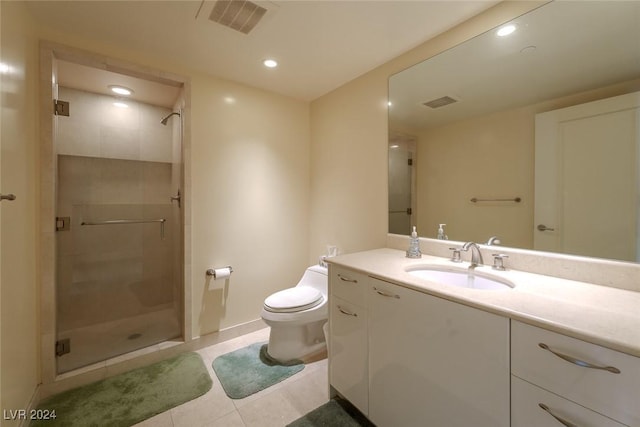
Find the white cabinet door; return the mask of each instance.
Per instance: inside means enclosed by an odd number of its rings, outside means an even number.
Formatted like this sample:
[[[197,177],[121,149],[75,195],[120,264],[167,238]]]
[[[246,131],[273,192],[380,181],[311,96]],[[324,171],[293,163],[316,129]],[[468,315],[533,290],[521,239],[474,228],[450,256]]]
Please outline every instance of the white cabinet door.
[[[330,312],[329,377],[331,386],[354,405],[364,414],[368,415],[368,386],[367,311],[359,306],[337,297],[332,296],[330,300]]]
[[[370,279],[369,312],[369,347],[370,363],[369,418],[379,427],[413,426],[480,427],[508,427],[510,422],[509,319],[375,279]]]
[[[512,427],[559,427],[563,425],[573,425],[583,427],[624,427],[624,425],[575,403],[540,388],[512,375]]]

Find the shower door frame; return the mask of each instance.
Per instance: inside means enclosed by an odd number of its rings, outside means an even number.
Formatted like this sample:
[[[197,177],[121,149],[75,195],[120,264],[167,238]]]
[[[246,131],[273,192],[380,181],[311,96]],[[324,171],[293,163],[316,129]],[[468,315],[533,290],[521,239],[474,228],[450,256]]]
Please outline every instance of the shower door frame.
[[[53,103],[56,93],[56,60],[62,60],[144,79],[181,87],[184,100],[184,106],[182,112],[182,171],[181,183],[182,201],[181,217],[182,239],[180,247],[182,274],[181,295],[181,324],[182,342],[192,341],[191,304],[188,289],[191,277],[191,268],[190,251],[185,249],[190,247],[191,241],[190,213],[191,187],[189,178],[191,173],[190,150],[191,83],[188,77],[150,68],[99,54],[47,41],[41,41],[40,46],[40,175],[40,216],[39,225],[40,245],[39,249],[40,295],[41,380],[43,384],[50,384],[56,381],[86,371],[81,369],[60,375],[57,374],[55,350],[57,333],[56,314],[56,236],[55,223],[57,178],[55,140],[55,117],[53,113]],[[106,360],[102,368],[106,370]]]

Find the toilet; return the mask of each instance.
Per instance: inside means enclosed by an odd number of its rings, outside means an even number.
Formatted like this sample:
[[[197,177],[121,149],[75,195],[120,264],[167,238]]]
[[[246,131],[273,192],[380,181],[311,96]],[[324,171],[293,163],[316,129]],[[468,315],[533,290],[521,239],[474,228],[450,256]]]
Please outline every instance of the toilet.
[[[315,265],[308,268],[296,286],[275,293],[266,298],[264,302],[261,316],[265,323],[271,327],[267,350],[268,356],[282,363],[297,359],[301,359],[319,352],[325,349],[325,338],[323,326],[328,321],[328,306],[327,302],[328,284],[328,268],[319,265]]]

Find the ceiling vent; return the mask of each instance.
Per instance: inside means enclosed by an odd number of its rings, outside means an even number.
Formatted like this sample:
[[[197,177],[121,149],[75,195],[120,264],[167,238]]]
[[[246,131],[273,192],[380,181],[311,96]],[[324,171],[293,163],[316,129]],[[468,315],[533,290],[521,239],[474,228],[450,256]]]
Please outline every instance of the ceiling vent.
[[[240,32],[247,34],[257,25],[264,16],[267,11],[267,9],[253,2],[241,0],[219,0],[215,2],[212,12],[209,17],[210,20]]]
[[[444,96],[424,103],[422,104],[426,106],[434,109],[446,106],[456,102],[458,102],[459,101],[449,96]]]

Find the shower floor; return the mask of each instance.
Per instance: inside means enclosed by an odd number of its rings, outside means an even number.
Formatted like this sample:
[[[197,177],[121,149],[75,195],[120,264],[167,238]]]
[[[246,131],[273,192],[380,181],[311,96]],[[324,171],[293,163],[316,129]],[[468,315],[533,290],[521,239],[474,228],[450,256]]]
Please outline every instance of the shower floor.
[[[57,339],[70,339],[70,352],[57,358],[57,370],[59,374],[106,360],[127,353],[182,336],[179,320],[179,314],[176,309],[165,309],[125,319],[60,332]]]

